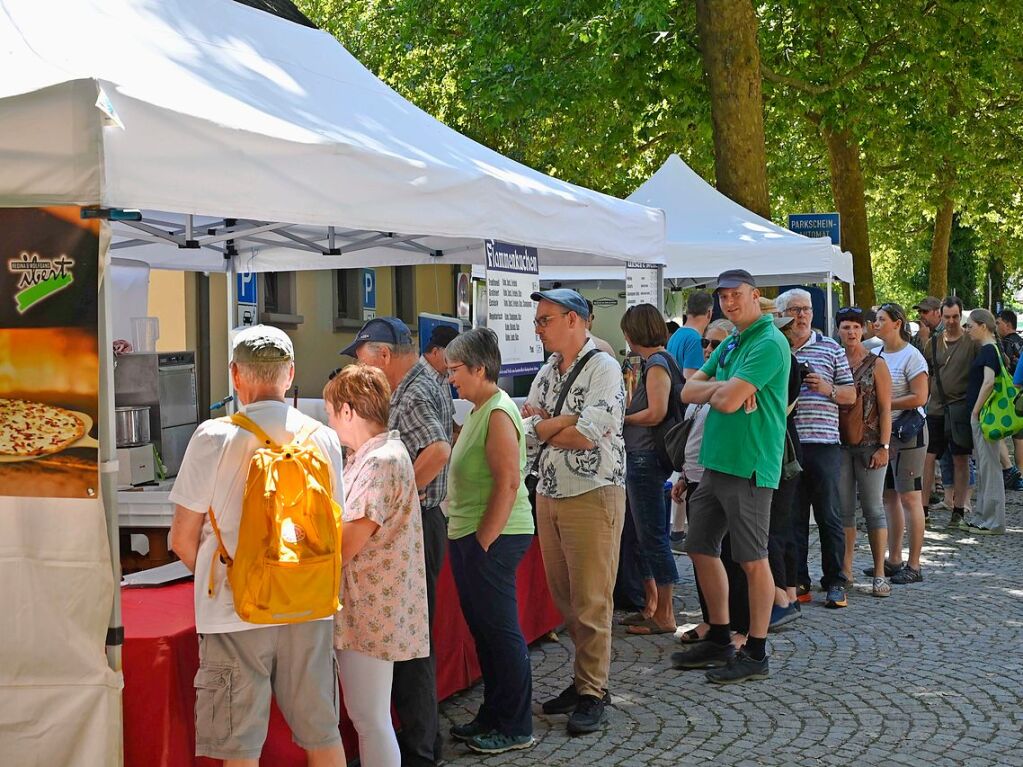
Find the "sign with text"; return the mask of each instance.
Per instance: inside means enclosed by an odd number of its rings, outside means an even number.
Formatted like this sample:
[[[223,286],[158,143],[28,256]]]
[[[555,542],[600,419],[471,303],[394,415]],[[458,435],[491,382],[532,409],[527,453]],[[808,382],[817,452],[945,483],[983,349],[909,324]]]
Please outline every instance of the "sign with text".
[[[830,238],[831,244],[840,246],[840,214],[836,212],[830,213],[794,214],[788,215],[788,227],[790,231],[812,238]]]
[[[236,276],[236,302],[239,304],[257,304],[257,281],[255,272],[239,273]]]
[[[626,262],[626,303],[628,307],[644,303],[649,303],[658,308],[660,295],[660,287],[658,283],[658,265],[638,262]]]
[[[0,209],[0,358],[0,496],[59,498],[96,498],[99,491],[98,437],[99,397],[98,303],[100,250],[100,221],[82,219],[79,207]]]
[[[539,259],[535,248],[492,240],[485,242],[487,278],[487,327],[495,331],[498,337],[502,359],[501,376],[535,374],[543,362],[543,347],[533,327],[535,304],[530,296],[539,289]]]

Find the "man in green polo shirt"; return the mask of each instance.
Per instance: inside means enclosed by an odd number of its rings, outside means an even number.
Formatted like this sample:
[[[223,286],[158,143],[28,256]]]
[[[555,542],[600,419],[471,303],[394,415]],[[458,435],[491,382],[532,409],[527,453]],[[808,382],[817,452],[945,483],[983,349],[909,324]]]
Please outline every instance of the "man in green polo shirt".
[[[768,534],[772,493],[779,483],[784,446],[790,354],[789,345],[769,315],[762,315],[755,280],[745,270],[729,270],[719,275],[716,293],[723,313],[739,330],[717,348],[702,368],[687,381],[682,393],[683,402],[710,405],[699,459],[706,472],[689,502],[689,529],[685,548],[693,560],[708,609],[711,627],[702,643],[672,656],[673,666],[687,669],[708,668],[707,679],[718,684],[768,677],[766,638],[774,595],[774,583],[768,561]],[[722,538],[729,533],[733,559],[743,567],[749,586],[749,635],[745,646],[737,654],[730,639],[727,576],[720,558]]]

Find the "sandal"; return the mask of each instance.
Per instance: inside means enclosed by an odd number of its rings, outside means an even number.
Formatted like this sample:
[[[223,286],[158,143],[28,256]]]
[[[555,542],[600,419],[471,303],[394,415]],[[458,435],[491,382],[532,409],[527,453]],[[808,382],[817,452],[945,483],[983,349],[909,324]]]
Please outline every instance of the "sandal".
[[[641,612],[632,612],[624,616],[618,621],[619,625],[630,626],[641,625],[645,621],[649,619]]]
[[[872,585],[872,596],[882,598],[890,596],[892,591],[890,583],[884,577],[874,577]]]
[[[677,629],[676,626],[665,628],[656,623],[653,618],[649,618],[640,623],[627,625],[626,633],[633,635],[643,635],[641,636],[660,634],[674,634]]]
[[[705,636],[700,636],[696,627],[683,632],[678,639],[681,644],[694,644],[705,640]]]

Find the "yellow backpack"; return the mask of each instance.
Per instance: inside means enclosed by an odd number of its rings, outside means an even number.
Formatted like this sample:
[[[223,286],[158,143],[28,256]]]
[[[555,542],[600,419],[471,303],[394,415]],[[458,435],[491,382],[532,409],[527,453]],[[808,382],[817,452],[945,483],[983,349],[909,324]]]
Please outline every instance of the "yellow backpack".
[[[208,594],[214,596],[213,573],[218,557],[226,566],[236,612],[244,621],[260,624],[297,623],[332,616],[340,607],[338,598],[341,568],[341,507],[333,500],[331,466],[311,437],[321,424],[312,420],[295,434],[290,444],[278,445],[246,415],[239,413],[223,419],[255,435],[262,444],[252,456],[245,485],[237,548],[232,558],[226,549],[212,509],[208,513],[218,544],[211,569]]]

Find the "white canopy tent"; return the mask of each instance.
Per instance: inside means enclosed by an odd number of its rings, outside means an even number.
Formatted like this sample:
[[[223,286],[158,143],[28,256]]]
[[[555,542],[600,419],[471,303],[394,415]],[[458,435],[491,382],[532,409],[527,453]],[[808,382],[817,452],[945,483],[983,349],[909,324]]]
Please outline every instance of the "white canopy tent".
[[[83,0],[55,5],[34,0],[0,0],[0,207],[21,207],[68,204],[143,211],[141,221],[112,223],[113,254],[161,268],[215,271],[325,269],[387,264],[480,262],[484,238],[535,246],[549,262],[571,264],[663,261],[664,213],[571,185],[517,164],[447,128],[387,88],[326,33],[295,25],[227,0]],[[76,500],[0,498],[0,578],[7,587],[0,611],[16,617],[15,629],[0,636],[0,750],[11,763],[118,763],[120,751],[120,679],[117,647],[103,655],[105,627],[119,628],[116,502],[111,339],[111,287],[100,278],[100,498]]]
[[[380,245],[409,261],[467,263],[484,237],[548,248],[555,261],[582,264],[601,258],[660,261],[664,234],[662,213],[553,179],[510,160],[458,134],[396,94],[361,65],[331,36],[225,0],[96,0],[62,5],[60,12],[31,0],[3,0],[0,47],[5,52],[0,143],[5,172],[0,197],[5,206],[63,202],[145,210],[142,226],[114,228],[120,256],[179,268],[167,249],[125,247],[170,240],[173,247],[210,247],[210,254],[177,253],[190,268],[224,267],[220,252],[230,238],[240,253],[253,246],[266,258],[274,248],[322,258],[293,258],[280,268],[340,268],[346,254],[360,250],[359,267],[369,258],[386,259]],[[224,218],[238,219],[236,227],[224,226]],[[208,216],[202,223],[186,214]]]
[[[753,274],[761,285],[826,282],[836,279],[853,284],[852,256],[831,245],[829,240],[809,238],[787,230],[751,212],[713,188],[674,153],[654,174],[628,197],[630,201],[661,208],[666,212],[667,226],[664,277],[696,285],[713,284],[718,274],[727,269],[742,268]],[[550,280],[620,280],[625,277],[620,267],[594,266],[585,268],[568,266],[543,269],[541,277]]]

